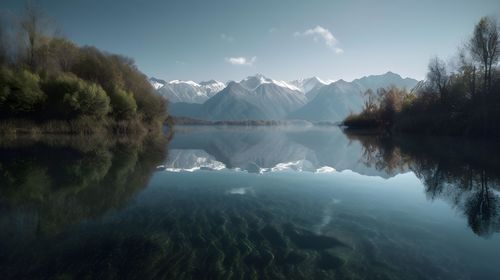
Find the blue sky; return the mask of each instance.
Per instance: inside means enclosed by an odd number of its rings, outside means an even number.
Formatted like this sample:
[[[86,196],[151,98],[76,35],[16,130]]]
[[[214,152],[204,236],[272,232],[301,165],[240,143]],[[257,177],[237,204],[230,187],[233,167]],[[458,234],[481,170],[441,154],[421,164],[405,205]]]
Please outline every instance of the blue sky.
[[[434,54],[448,60],[453,57],[459,45],[466,41],[479,17],[487,15],[500,16],[500,2],[496,0],[462,1],[458,0],[428,1],[367,1],[356,0],[350,1],[315,0],[306,1],[284,0],[280,1],[266,0],[214,0],[152,1],[128,0],[42,1],[35,1],[55,20],[65,36],[81,45],[92,45],[110,52],[122,54],[134,58],[139,68],[148,75],[166,79],[188,79],[197,81],[210,79],[227,80],[240,79],[252,74],[260,73],[273,78],[287,80],[312,76],[318,76],[324,79],[342,79],[349,80],[371,74],[379,74],[390,71],[418,79],[424,78],[428,61]],[[22,10],[24,3],[18,0],[1,0],[0,9],[17,13]]]

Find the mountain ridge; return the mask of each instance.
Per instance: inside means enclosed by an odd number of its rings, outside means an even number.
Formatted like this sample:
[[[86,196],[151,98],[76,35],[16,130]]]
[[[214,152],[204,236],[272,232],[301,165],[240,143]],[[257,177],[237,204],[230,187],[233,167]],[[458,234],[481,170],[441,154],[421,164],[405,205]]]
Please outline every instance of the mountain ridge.
[[[249,76],[237,82],[232,80],[226,84],[213,80],[198,83],[191,81],[172,80],[168,82],[155,78],[150,78],[150,82],[160,95],[170,100],[170,111],[173,116],[205,119],[214,121],[235,120],[287,120],[295,119],[311,121],[341,121],[349,114],[361,111],[365,99],[364,92],[369,89],[375,90],[381,87],[394,86],[410,90],[420,82],[411,78],[404,78],[397,74],[389,71],[383,74],[365,76],[348,82],[342,79],[329,83],[317,77],[296,80],[288,82],[269,78],[261,74]],[[162,86],[158,87],[161,82]]]

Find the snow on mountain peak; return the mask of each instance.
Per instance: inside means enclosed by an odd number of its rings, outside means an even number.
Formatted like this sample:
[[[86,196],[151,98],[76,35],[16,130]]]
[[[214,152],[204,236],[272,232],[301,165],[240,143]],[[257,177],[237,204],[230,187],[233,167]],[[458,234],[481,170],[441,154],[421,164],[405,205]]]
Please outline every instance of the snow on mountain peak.
[[[157,90],[165,85],[167,82],[163,80],[152,77],[149,80],[149,81],[153,87]]]
[[[185,84],[195,87],[199,87],[201,86],[197,83],[193,81],[187,81],[177,80],[173,80],[167,83],[172,84]]]
[[[298,88],[301,92],[307,93],[313,89],[332,83],[329,81],[325,81],[316,76],[314,76],[310,78],[300,79],[289,82],[291,84]]]
[[[264,76],[264,75],[260,74],[256,74],[253,76],[249,76],[239,82],[243,87],[247,89],[252,91],[256,89],[258,87],[263,84],[274,84],[280,87],[286,88],[293,91],[301,91],[299,88],[291,84],[284,81],[271,79]]]
[[[186,81],[180,80],[172,80],[168,82],[154,78],[150,78],[150,82],[160,95],[161,95],[173,103],[177,102],[198,103],[202,103],[209,99],[224,88],[225,84],[221,82],[213,80],[199,83],[190,80]]]

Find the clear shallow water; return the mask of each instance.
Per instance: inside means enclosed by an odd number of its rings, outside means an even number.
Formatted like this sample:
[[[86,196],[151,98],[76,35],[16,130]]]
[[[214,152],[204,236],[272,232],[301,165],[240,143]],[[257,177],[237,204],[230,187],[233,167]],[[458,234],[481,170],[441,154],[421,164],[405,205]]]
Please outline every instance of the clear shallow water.
[[[463,142],[451,139],[398,139],[346,134],[335,128],[238,128],[178,127],[175,135],[169,143],[156,139],[138,143],[86,144],[49,142],[17,144],[4,143],[0,151],[1,160],[0,272],[8,277],[43,278],[66,277],[89,278],[270,279],[495,279],[500,275],[499,199],[497,151],[486,143]]]

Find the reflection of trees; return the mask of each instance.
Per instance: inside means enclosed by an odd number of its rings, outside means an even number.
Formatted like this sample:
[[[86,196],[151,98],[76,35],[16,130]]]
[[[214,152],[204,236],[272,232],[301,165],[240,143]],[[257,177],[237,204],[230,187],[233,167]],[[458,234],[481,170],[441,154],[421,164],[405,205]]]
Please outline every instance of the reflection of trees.
[[[0,217],[0,227],[4,228],[4,235],[7,231],[28,232],[34,234],[57,233],[62,226],[100,215],[109,209],[119,207],[135,193],[146,185],[149,178],[159,163],[164,159],[166,152],[166,139],[160,136],[149,136],[144,139],[128,139],[104,142],[99,139],[75,139],[71,138],[66,141],[47,139],[33,143],[29,141],[2,142],[0,146],[0,206],[2,210]],[[17,228],[11,223],[22,223],[22,228]]]
[[[371,134],[361,134],[353,136],[349,134],[349,139],[360,141],[363,147],[361,160],[367,167],[374,167],[378,170],[382,170],[392,175],[407,169],[406,163],[404,156],[397,145],[387,137],[378,136]]]
[[[348,138],[361,142],[364,149],[363,159],[366,164],[392,174],[395,170],[408,168],[414,172],[419,179],[423,182],[428,199],[445,199],[462,212],[467,218],[469,226],[477,235],[486,236],[500,231],[500,198],[499,194],[500,182],[500,160],[496,155],[500,155],[500,149],[493,143],[463,141],[454,139],[441,139],[394,137],[383,137],[360,135],[349,133]]]

